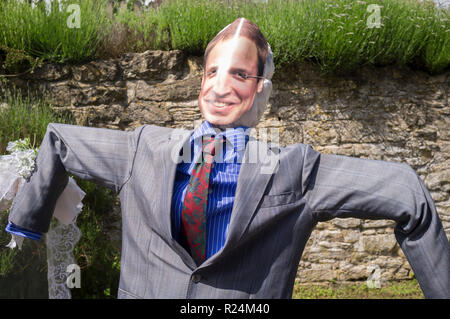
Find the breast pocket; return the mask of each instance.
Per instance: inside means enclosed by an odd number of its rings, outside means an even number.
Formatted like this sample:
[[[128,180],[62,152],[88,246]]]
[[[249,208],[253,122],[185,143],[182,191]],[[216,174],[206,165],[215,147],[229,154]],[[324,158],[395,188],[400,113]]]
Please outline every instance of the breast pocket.
[[[298,198],[299,194],[293,191],[289,191],[291,192],[280,193],[282,194],[269,195],[265,195],[262,200],[260,207],[261,208],[273,207],[291,204],[291,203],[295,202]]]

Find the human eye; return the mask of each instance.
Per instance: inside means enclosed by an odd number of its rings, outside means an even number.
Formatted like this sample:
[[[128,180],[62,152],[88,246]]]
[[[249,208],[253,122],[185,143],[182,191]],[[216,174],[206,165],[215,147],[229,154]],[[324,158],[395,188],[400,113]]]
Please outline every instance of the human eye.
[[[238,72],[237,75],[242,79],[247,79],[247,74],[246,74],[242,72]]]
[[[248,77],[246,73],[242,71],[235,71],[234,74],[239,80],[246,80]]]
[[[216,69],[214,68],[212,68],[208,70],[207,75],[207,76],[211,76],[215,74],[216,73]]]

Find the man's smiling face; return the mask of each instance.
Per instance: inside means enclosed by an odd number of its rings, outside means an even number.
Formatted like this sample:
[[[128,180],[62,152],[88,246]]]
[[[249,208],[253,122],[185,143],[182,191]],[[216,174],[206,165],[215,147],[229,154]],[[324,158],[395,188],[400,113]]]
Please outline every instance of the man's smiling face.
[[[222,126],[228,126],[238,119],[251,108],[256,94],[262,90],[262,81],[255,78],[245,78],[244,75],[257,75],[257,65],[258,61],[256,45],[250,40],[245,37],[239,37],[219,41],[210,52],[207,59],[203,76],[201,90],[198,101],[199,107],[205,119],[213,125]]]

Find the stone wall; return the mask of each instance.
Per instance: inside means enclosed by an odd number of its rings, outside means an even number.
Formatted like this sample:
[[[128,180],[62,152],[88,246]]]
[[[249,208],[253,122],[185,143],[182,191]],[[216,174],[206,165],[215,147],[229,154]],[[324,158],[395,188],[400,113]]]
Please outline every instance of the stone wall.
[[[259,127],[280,128],[280,144],[309,143],[318,151],[381,160],[406,162],[414,168],[425,182],[431,193],[447,234],[450,238],[450,133],[449,72],[434,77],[420,71],[387,66],[375,68],[367,67],[345,76],[322,75],[314,65],[306,64],[298,68],[276,70],[273,80],[274,88],[270,102]],[[197,106],[202,73],[202,60],[198,57],[188,57],[181,52],[148,51],[140,54],[126,54],[120,59],[96,61],[81,65],[59,65],[47,64],[30,75],[12,80],[19,86],[29,86],[46,93],[57,108],[69,110],[75,114],[79,124],[119,129],[131,129],[145,123],[171,127],[191,128],[202,118]],[[297,280],[302,283],[365,280],[378,268],[381,274],[381,280],[398,280],[411,278],[411,269],[393,235],[394,222],[386,220],[362,220],[349,218],[320,223],[312,234],[299,267]]]

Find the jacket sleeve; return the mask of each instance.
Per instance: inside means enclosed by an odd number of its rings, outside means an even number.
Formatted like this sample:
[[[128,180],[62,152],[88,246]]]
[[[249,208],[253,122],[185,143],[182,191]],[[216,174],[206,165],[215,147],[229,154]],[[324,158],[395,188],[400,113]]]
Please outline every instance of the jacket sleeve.
[[[67,184],[69,173],[86,180],[91,180],[108,187],[118,192],[130,176],[137,145],[143,126],[129,132],[109,129],[93,128],[62,124],[50,123],[48,127],[36,159],[36,168],[32,175],[18,193],[13,202],[9,216],[9,221],[15,225],[33,232],[44,233],[48,231],[50,222],[57,200]]]
[[[390,219],[396,221],[395,234],[396,238],[415,274],[426,298],[450,298],[450,246],[432,198],[421,179],[411,167],[405,164],[348,157],[346,156],[320,154],[308,146],[305,151],[302,183],[306,200],[317,221],[325,221],[337,217],[343,218],[348,217],[367,219]]]

